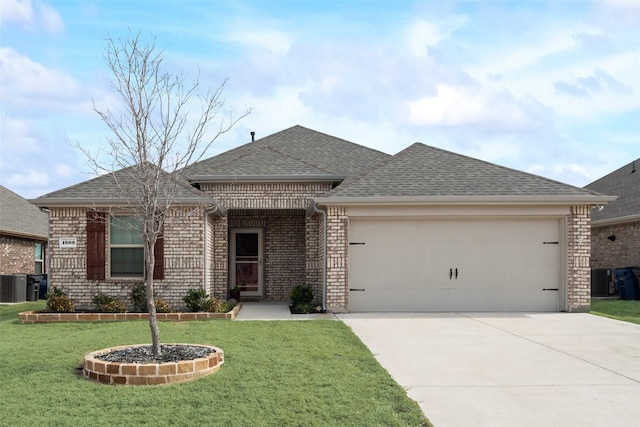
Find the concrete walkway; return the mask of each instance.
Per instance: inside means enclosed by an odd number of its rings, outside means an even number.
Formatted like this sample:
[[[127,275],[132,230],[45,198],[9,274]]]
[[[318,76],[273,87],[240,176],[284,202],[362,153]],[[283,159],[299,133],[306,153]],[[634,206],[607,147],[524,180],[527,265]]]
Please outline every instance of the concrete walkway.
[[[242,302],[242,307],[235,320],[302,320],[325,319],[337,319],[335,315],[330,313],[312,314],[291,314],[289,308],[288,302],[278,301],[268,301],[264,302]]]
[[[548,313],[530,314],[480,313],[466,314],[452,313],[430,314],[371,314],[338,314],[364,342],[382,365],[421,407],[436,427],[481,426],[501,427],[602,426],[626,427],[640,425],[640,326],[587,314]]]

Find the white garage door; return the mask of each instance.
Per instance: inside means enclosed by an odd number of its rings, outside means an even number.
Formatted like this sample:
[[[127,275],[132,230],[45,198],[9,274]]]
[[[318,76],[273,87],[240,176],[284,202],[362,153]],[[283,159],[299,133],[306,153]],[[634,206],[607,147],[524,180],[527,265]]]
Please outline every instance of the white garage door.
[[[349,226],[350,245],[349,256],[349,311],[409,311],[426,312],[449,311],[559,311],[562,263],[561,250],[564,246],[560,236],[560,220],[480,220],[474,221],[380,220],[352,219]]]

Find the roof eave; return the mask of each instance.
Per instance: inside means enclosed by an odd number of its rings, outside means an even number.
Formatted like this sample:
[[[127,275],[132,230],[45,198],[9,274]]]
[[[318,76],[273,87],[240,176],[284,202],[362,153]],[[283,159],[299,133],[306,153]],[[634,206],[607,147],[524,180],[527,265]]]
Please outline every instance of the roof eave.
[[[29,202],[41,208],[49,208],[54,207],[58,208],[71,207],[103,208],[106,207],[125,207],[131,205],[127,200],[120,198],[87,199],[83,198],[40,198],[36,199],[30,199]],[[173,200],[171,206],[192,206],[196,205],[213,206],[220,204],[216,201],[211,199],[193,198],[181,198]]]
[[[12,230],[0,229],[0,234],[5,235],[21,238],[43,241],[48,241],[48,235],[44,234],[30,233]]]
[[[598,220],[592,220],[592,227],[599,227],[624,224],[636,222],[640,221],[640,214],[636,214],[630,215],[620,217]]]
[[[314,198],[314,200],[318,205],[327,206],[370,205],[403,205],[407,206],[414,205],[556,205],[560,206],[589,205],[603,205],[615,200],[616,196],[604,196],[587,195],[583,196],[470,196],[436,196],[414,197],[341,197]]]
[[[329,174],[307,175],[301,175],[196,175],[189,178],[189,182],[206,183],[235,183],[239,182],[248,183],[259,183],[263,182],[274,183],[289,183],[312,182],[332,182],[345,180],[346,176]]]

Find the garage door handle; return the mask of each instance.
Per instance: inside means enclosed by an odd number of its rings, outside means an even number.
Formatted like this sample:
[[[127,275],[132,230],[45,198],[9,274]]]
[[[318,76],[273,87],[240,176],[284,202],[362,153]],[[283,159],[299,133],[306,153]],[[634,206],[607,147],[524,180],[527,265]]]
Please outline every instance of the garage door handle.
[[[453,274],[453,270],[454,269],[450,268],[449,276],[450,274],[450,281],[452,278]]]
[[[348,290],[353,291],[363,291],[364,293],[365,289],[363,288],[351,288]]]
[[[546,291],[559,291],[559,288],[544,288],[541,290]]]
[[[457,281],[458,275],[458,270],[456,267],[455,272],[455,278]]]

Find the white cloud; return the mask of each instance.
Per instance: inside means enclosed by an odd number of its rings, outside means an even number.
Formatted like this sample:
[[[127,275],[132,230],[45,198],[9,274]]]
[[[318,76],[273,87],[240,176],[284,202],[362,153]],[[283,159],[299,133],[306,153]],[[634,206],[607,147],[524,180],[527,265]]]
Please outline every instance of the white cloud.
[[[29,114],[33,114],[45,110],[51,110],[58,111],[69,108],[78,109],[85,111],[90,110],[91,93],[94,89],[84,88],[73,78],[68,74],[62,71],[46,67],[40,63],[34,61],[11,48],[2,47],[0,51],[0,89],[3,94],[3,109],[21,110]]]
[[[464,24],[464,18],[455,17],[439,20],[437,24],[433,22],[424,19],[415,21],[409,24],[405,31],[405,44],[408,51],[415,56],[420,57],[427,57],[429,52],[429,48],[436,46]]]
[[[427,96],[408,103],[410,122],[416,125],[452,127],[483,124],[497,126],[497,128],[512,129],[530,128],[536,125],[535,120],[510,97],[504,94],[494,93],[475,87],[452,86],[438,83],[436,96]]]
[[[32,24],[33,20],[34,11],[30,0],[3,0],[0,4],[0,22],[14,22],[24,27],[28,27]]]
[[[51,5],[41,2],[36,2],[34,6],[30,0],[3,0],[0,3],[0,22],[5,23],[16,23],[21,27],[28,30],[36,30],[40,29],[49,34],[60,34],[64,29],[64,24],[59,14]]]
[[[292,43],[289,36],[285,33],[280,31],[268,28],[254,28],[247,29],[247,27],[241,26],[235,28],[243,28],[241,29],[235,29],[229,33],[228,32],[227,38],[231,41],[254,47],[259,47],[278,54],[285,54],[290,48]]]

